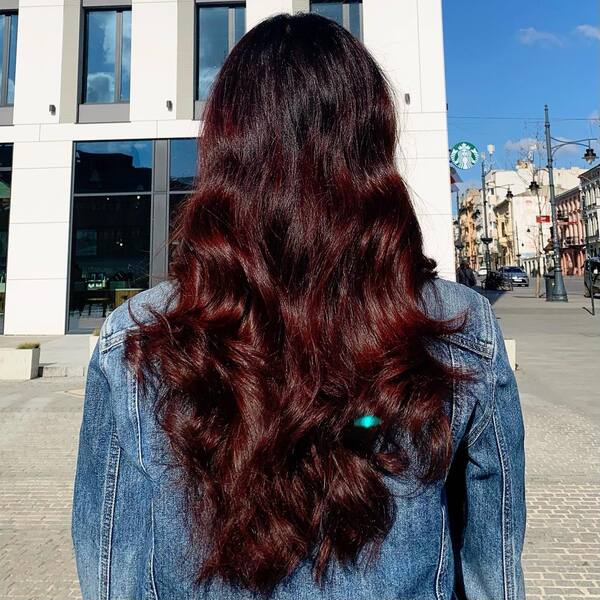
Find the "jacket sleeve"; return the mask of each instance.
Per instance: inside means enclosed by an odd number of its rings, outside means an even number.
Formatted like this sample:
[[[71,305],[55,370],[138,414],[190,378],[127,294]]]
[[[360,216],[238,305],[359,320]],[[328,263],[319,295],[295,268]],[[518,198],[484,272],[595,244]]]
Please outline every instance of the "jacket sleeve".
[[[495,338],[492,359],[488,360],[487,387],[490,391],[489,398],[482,398],[473,412],[464,440],[458,452],[451,476],[454,494],[458,488],[459,501],[454,508],[455,516],[453,540],[455,547],[456,594],[458,598],[470,600],[522,600],[525,596],[521,559],[525,528],[524,457],[524,427],[516,381],[509,364],[502,335],[496,320],[492,314]]]
[[[80,430],[79,445],[74,490],[72,521],[72,536],[79,580],[84,600],[89,600],[106,597],[100,588],[100,580],[104,566],[102,562],[110,552],[110,535],[107,536],[106,525],[110,519],[110,512],[113,492],[116,488],[116,480],[120,453],[116,436],[113,416],[110,407],[110,389],[109,384],[100,366],[99,342],[88,366],[82,424]]]
[[[100,351],[103,340],[102,333],[89,363],[81,428],[74,491],[72,521],[72,537],[80,586],[84,600],[108,600],[112,598],[142,598],[151,567],[152,555],[152,490],[149,478],[137,462],[137,447],[134,441],[134,431],[128,418],[129,402],[127,380],[124,374],[118,349]]]

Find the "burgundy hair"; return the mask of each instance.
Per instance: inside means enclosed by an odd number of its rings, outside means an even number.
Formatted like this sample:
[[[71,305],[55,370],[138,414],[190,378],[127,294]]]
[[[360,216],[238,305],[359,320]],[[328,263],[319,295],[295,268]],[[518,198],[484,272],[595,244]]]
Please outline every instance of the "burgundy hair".
[[[435,276],[435,263],[423,255],[421,231],[404,183],[395,166],[396,120],[390,89],[374,59],[350,33],[330,20],[308,14],[273,16],[247,33],[229,55],[214,85],[204,113],[197,181],[177,220],[171,277],[176,285],[173,306],[130,332],[126,352],[142,382],[148,370],[158,374],[156,411],[184,477],[192,526],[209,549],[198,565],[198,581],[213,577],[260,592],[267,592],[305,560],[312,561],[315,579],[321,583],[331,559],[355,564],[362,550],[374,556],[394,520],[394,502],[383,479],[414,469],[423,483],[443,478],[451,456],[451,437],[446,408],[454,373],[430,355],[428,343],[454,326],[428,317],[422,309],[422,287]],[[353,420],[364,413],[379,416],[382,426],[366,430],[353,427]]]

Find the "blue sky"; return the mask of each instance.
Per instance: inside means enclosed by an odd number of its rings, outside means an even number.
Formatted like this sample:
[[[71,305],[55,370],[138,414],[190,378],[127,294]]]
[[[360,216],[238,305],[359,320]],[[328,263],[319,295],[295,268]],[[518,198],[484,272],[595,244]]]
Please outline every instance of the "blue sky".
[[[553,137],[568,139],[600,138],[600,122],[598,115],[600,100],[600,30],[599,1],[591,0],[443,0],[449,138],[450,146],[461,140],[472,141],[481,151],[491,142],[496,148],[494,163],[499,168],[511,168],[529,145],[528,138],[543,137],[544,103],[549,105]],[[557,152],[556,166],[588,166],[581,158],[584,148],[572,147]],[[470,170],[460,172],[464,181],[477,179],[479,171],[477,165]]]

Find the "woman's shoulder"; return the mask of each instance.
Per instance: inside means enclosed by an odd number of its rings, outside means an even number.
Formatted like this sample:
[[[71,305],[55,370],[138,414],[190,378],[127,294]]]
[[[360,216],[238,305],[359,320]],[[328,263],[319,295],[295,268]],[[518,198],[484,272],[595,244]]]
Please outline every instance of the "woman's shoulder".
[[[124,332],[140,323],[145,323],[153,319],[156,312],[164,312],[176,299],[176,283],[171,280],[167,280],[133,296],[112,311],[102,326],[101,337],[108,338]]]
[[[465,322],[462,328],[459,332],[443,336],[449,341],[488,358],[492,358],[496,336],[496,319],[488,299],[477,291],[464,285],[440,278],[436,278],[426,284],[423,290],[423,301],[426,314],[431,317],[442,320],[449,320],[458,319]]]

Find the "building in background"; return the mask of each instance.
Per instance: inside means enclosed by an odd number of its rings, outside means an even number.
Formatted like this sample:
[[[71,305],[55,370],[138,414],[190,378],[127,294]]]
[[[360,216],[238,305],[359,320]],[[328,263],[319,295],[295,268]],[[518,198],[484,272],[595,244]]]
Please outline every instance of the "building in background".
[[[458,216],[460,238],[463,245],[461,255],[469,264],[471,268],[477,270],[484,262],[484,248],[480,241],[482,226],[482,218],[479,206],[481,199],[480,191],[476,189],[470,188],[465,191],[460,200],[460,206]]]
[[[589,257],[600,257],[600,164],[581,174],[580,176],[581,188],[582,215],[584,222],[584,244],[586,244]]]
[[[55,334],[90,331],[127,298],[167,277],[169,226],[179,204],[192,188],[195,169],[196,137],[207,93],[226,55],[244,32],[265,18],[280,12],[314,11],[334,19],[362,39],[388,75],[400,104],[401,148],[398,161],[409,186],[424,234],[426,252],[437,261],[442,276],[454,277],[451,203],[448,185],[448,153],[441,0],[375,0],[317,1],[303,0],[191,1],[153,0],[50,0],[41,4],[0,0],[0,31],[4,34],[0,96],[0,324],[6,334]]]
[[[561,252],[561,267],[564,275],[582,276],[584,271],[585,251],[585,241],[583,221],[581,217],[581,193],[579,185],[557,196],[555,200],[557,212],[558,235]]]
[[[547,170],[536,167],[530,160],[519,160],[513,170],[493,170],[485,177],[486,187],[488,234],[493,241],[489,244],[492,268],[517,264],[523,267],[531,274],[540,269],[543,274],[546,270],[546,258],[544,249],[550,240],[550,208]],[[461,198],[459,219],[465,257],[471,257],[472,264],[476,269],[485,265],[485,246],[480,242],[485,233],[484,214],[481,189],[466,189]],[[554,169],[556,195],[578,186],[583,168]],[[538,190],[530,191],[530,183],[535,180],[539,186]]]

